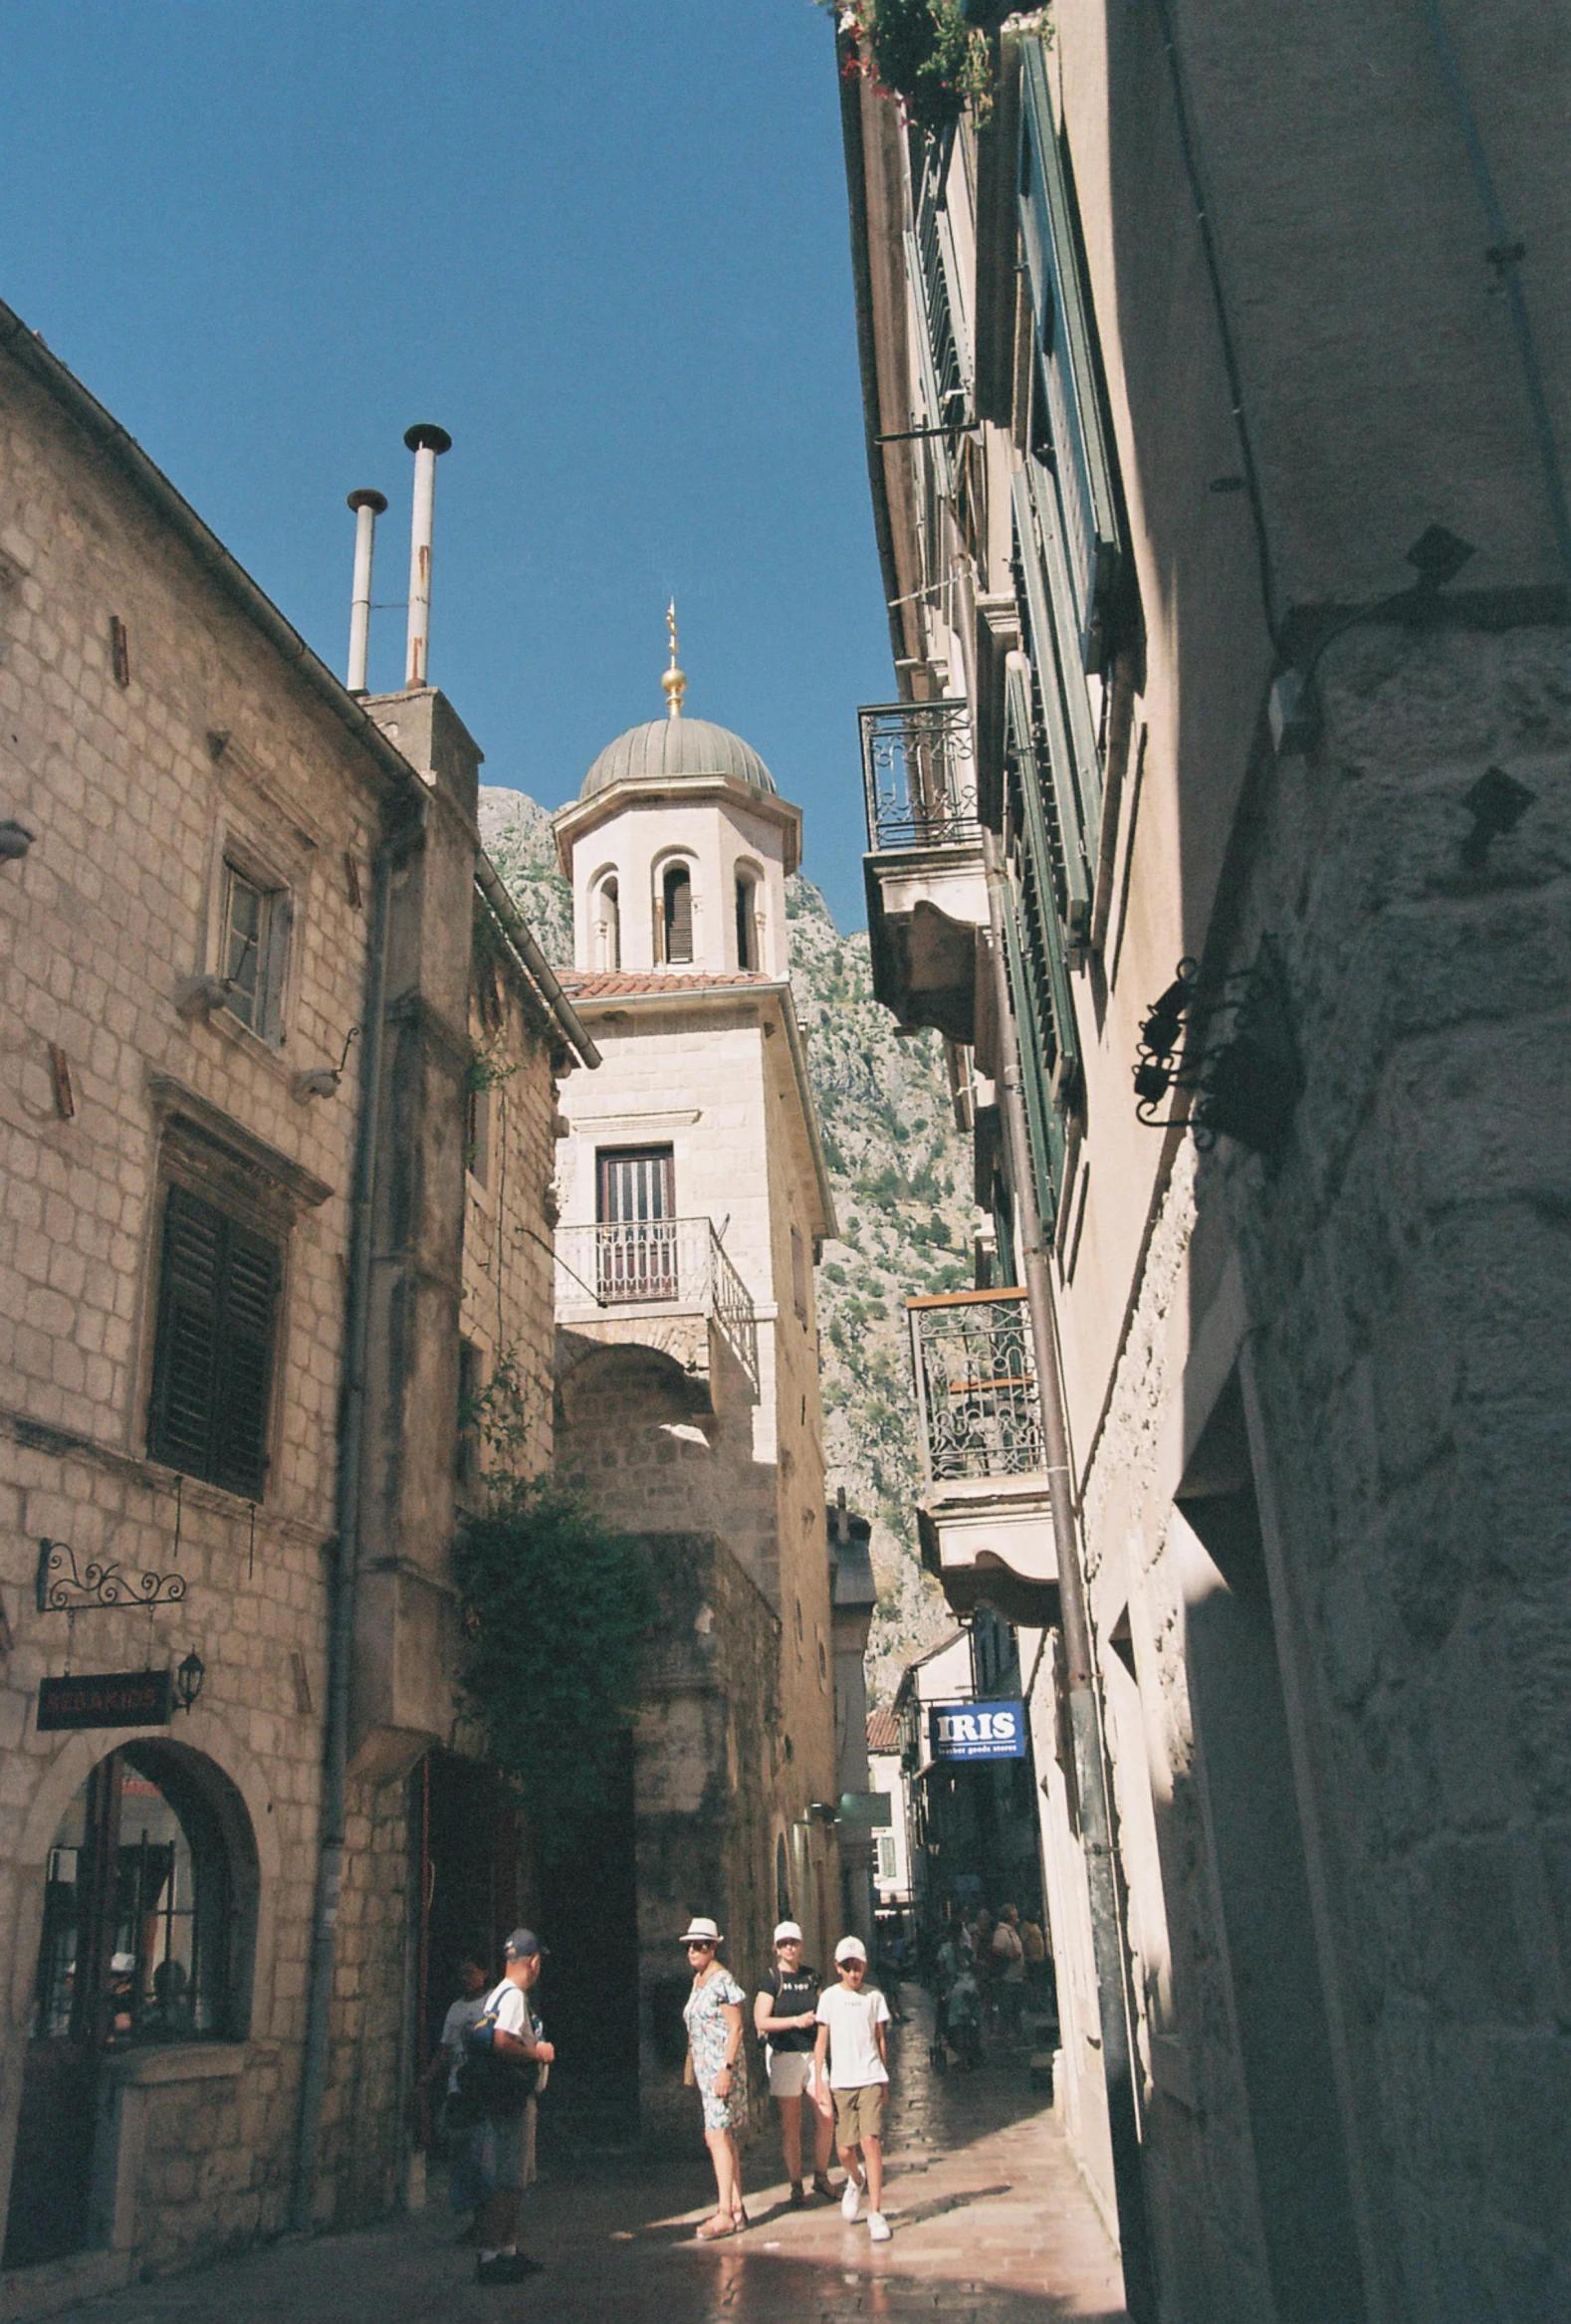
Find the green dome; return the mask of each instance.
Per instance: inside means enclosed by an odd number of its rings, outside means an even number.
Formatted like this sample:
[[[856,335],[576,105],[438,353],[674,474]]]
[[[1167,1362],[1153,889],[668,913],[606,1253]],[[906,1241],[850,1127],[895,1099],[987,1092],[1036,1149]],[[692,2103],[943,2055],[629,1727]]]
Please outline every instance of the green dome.
[[[761,757],[744,739],[724,728],[704,720],[681,716],[648,722],[623,733],[596,757],[584,779],[578,796],[584,801],[619,781],[634,779],[680,779],[725,776],[768,794],[776,794],[776,784]]]

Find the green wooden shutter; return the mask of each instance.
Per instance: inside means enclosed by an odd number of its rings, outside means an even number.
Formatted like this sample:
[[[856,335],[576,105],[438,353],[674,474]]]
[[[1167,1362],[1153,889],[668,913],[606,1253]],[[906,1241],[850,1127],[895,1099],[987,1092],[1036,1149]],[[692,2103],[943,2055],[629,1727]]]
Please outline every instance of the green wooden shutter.
[[[1098,666],[1100,620],[1122,553],[1111,454],[1103,419],[1089,304],[1083,287],[1071,201],[1053,120],[1044,48],[1033,39],[1024,43],[1020,215],[1063,523],[1067,573],[1075,607],[1078,650],[1083,667]]]
[[[166,1195],[148,1454],[187,1474],[207,1475],[221,1295],[223,1219],[214,1208],[175,1183]]]
[[[1065,922],[1077,940],[1088,932],[1102,793],[1099,761],[1082,672],[1074,661],[1064,670],[1048,581],[1057,561],[1052,503],[1039,501],[1032,488],[1034,463],[1015,469],[1011,485],[1016,537],[1026,602],[1026,616],[1042,711],[1047,763],[1041,771],[1053,801],[1062,850],[1063,907]]]
[[[250,1499],[260,1499],[265,1486],[267,1422],[281,1265],[276,1244],[230,1217],[177,1182],[168,1188],[165,1210],[152,1401],[148,1434],[149,1456]]]
[[[279,1274],[277,1246],[231,1220],[227,1222],[221,1334],[215,1379],[211,1481],[250,1499],[260,1499],[266,1483],[266,1437]]]
[[[1079,1066],[1078,1033],[1058,913],[1056,857],[1034,745],[1028,678],[1022,657],[1010,655],[1007,673],[1007,721],[1020,806],[1021,887],[1024,922],[1021,933],[1033,1003],[1051,1049],[1048,1095],[1052,1105],[1063,1109],[1072,1097]]]
[[[1044,1044],[1041,1018],[1033,997],[1021,936],[1019,901],[1015,880],[1010,880],[1006,887],[1005,932],[1010,985],[1019,1045],[1022,1088],[1039,1214],[1049,1227],[1055,1218],[1064,1155],[1062,1120],[1051,1100],[1052,1062]]]

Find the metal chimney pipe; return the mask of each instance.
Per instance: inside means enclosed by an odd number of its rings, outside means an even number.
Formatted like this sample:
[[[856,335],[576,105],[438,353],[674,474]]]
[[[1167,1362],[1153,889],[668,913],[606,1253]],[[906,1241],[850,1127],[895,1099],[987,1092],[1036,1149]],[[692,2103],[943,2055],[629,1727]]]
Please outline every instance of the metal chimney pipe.
[[[356,514],[356,523],[347,682],[349,692],[361,695],[367,691],[368,640],[375,519],[389,506],[384,495],[371,488],[361,488],[347,496],[347,506]]]
[[[427,685],[432,540],[434,522],[435,458],[451,448],[451,438],[444,429],[431,424],[420,424],[407,429],[404,442],[415,455],[410,577],[405,685],[410,689]]]

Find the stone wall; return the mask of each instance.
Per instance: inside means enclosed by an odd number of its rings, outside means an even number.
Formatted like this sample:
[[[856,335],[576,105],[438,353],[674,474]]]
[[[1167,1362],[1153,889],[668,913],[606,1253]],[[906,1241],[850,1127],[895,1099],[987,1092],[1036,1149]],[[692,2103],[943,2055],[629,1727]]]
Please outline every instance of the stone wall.
[[[0,2198],[8,2188],[29,2044],[47,1859],[64,1815],[97,1763],[137,1732],[37,1733],[38,1681],[60,1672],[174,1666],[195,1646],[206,1669],[198,1703],[159,1736],[233,1803],[243,1971],[236,2039],[112,2051],[106,2065],[89,2251],[8,2287],[31,2311],[282,2230],[288,2217],[315,1889],[354,1135],[361,1105],[373,860],[398,804],[424,809],[395,872],[384,1207],[378,1259],[416,1272],[401,1360],[381,1381],[383,1415],[412,1390],[413,1421],[396,1435],[362,1585],[361,1767],[352,1780],[316,2216],[367,2219],[402,2200],[407,2153],[400,2106],[414,2065],[413,1944],[416,1891],[406,1769],[454,1724],[447,1551],[453,1518],[460,1293],[488,1350],[513,1351],[530,1411],[521,1457],[534,1470],[550,1461],[555,1036],[513,963],[474,954],[474,746],[438,695],[399,696],[382,722],[420,766],[399,774],[312,690],[187,542],[166,502],[106,459],[29,369],[0,356],[0,807],[36,836],[0,879]],[[165,1183],[176,1145],[185,1170],[241,1180],[284,1251],[264,1483],[257,1504],[146,1457]],[[222,897],[230,857],[289,896],[278,1005],[254,1032],[225,1000]],[[151,1611],[38,1612],[33,1592],[41,1538],[69,1545],[76,1562],[179,1579],[184,1595]],[[464,1098],[472,1043],[498,1060],[495,1202],[464,1168]],[[296,1077],[340,1062],[350,1027],[361,1029],[337,1090],[306,1096]]]
[[[1131,1877],[1131,1929],[1151,1932],[1138,1963],[1150,2149],[1175,2313],[1249,2317],[1269,2299],[1270,2229],[1253,2192],[1249,2097],[1217,1865],[1218,1778],[1197,1731],[1192,1690],[1220,1578],[1184,1514],[1221,1400],[1240,1382],[1304,1859],[1325,1994],[1322,2069],[1342,2142],[1360,2263],[1390,2315],[1407,2320],[1549,2314],[1556,2304],[1554,2117],[1568,2064],[1559,2004],[1569,1945],[1559,1872],[1567,1849],[1566,1595],[1565,1315],[1571,1311],[1567,1176],[1557,1071],[1571,981],[1563,630],[1355,630],[1327,657],[1325,741],[1312,757],[1258,758],[1226,941],[1230,964],[1247,963],[1265,931],[1282,942],[1307,1087],[1279,1169],[1226,1143],[1209,1157],[1178,1147],[1086,1481],[1086,1532],[1100,1636],[1128,1609],[1160,1854]],[[1515,830],[1475,850],[1466,794],[1491,765],[1534,794]],[[1119,1785],[1141,1781],[1124,1737]]]

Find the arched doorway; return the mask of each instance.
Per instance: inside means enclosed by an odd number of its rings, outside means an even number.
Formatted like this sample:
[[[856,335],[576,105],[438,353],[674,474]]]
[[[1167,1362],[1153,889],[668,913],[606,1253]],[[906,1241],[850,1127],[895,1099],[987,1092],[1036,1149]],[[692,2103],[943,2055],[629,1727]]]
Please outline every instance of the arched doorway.
[[[83,2249],[93,2241],[92,2204],[102,2079],[112,2054],[136,2046],[238,2039],[246,2033],[258,1875],[253,1834],[239,1794],[213,1762],[180,1745],[148,1743],[123,1747],[98,1763],[67,1808],[46,1859],[44,1904],[4,2249],[5,2267],[29,2266]]]

